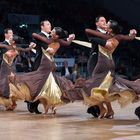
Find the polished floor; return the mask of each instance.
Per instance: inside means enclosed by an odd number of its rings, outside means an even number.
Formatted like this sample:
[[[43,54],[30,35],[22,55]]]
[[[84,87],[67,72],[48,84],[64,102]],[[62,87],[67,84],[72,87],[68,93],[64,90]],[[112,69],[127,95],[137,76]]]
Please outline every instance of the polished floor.
[[[115,112],[114,119],[93,119],[91,115],[86,113],[86,106],[81,102],[77,102],[66,105],[58,108],[56,116],[50,114],[46,115],[41,114],[41,115],[29,114],[26,108],[26,104],[22,102],[18,102],[18,106],[14,112],[4,111],[4,107],[0,107],[0,140],[140,140],[140,122],[134,114],[134,109],[140,105],[139,103],[132,104],[122,109],[121,110],[117,102],[113,103],[113,108]],[[39,106],[40,110],[42,110],[42,106]]]

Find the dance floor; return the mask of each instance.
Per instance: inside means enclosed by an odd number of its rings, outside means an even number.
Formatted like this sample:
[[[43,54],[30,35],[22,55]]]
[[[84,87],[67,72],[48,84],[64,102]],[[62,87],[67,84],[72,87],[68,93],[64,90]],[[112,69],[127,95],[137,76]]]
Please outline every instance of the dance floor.
[[[26,108],[26,104],[22,102],[18,102],[18,105],[14,112],[4,111],[4,107],[0,107],[0,139],[3,140],[136,140],[140,139],[140,122],[134,114],[134,109],[140,105],[139,103],[132,104],[122,109],[119,106],[115,101],[113,104],[113,108],[115,112],[114,119],[94,119],[91,115],[86,113],[87,106],[86,106],[81,102],[77,102],[68,104],[64,106],[59,107],[56,115],[51,115],[50,113],[47,115],[42,114],[38,115],[28,113]],[[40,110],[43,110],[42,106],[39,106]]]

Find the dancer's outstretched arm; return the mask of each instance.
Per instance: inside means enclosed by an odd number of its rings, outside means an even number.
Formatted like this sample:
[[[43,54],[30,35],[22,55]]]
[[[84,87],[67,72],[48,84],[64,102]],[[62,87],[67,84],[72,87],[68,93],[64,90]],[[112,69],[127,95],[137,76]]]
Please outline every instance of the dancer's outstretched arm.
[[[53,39],[47,39],[47,38],[40,35],[36,33],[34,33],[32,34],[33,38],[37,39],[47,44],[51,44],[53,41]],[[61,45],[65,46],[69,46],[74,38],[76,37],[74,36],[76,35],[73,34],[69,35],[69,37],[67,41],[66,41],[63,39],[58,39],[58,41],[60,44]]]
[[[2,48],[11,49],[12,47],[13,46],[7,45],[0,43],[0,48]]]
[[[103,47],[110,51],[114,50],[118,45],[119,43],[120,42],[115,39],[109,39],[107,40],[96,37],[93,37],[91,41],[94,43],[96,43],[100,45],[102,46],[100,47]]]
[[[116,35],[115,38],[119,41],[131,41],[135,39],[136,35],[135,34],[130,36],[129,35],[125,35],[119,34],[120,35]]]
[[[85,29],[86,34],[98,37],[106,40],[111,38],[113,36],[106,34],[102,33],[98,31],[90,29]]]
[[[34,33],[33,32],[32,37],[43,42],[47,44],[51,44],[53,40],[51,39],[49,39],[40,35],[36,33]]]
[[[134,40],[137,34],[137,31],[135,29],[132,29],[129,31],[129,35],[125,35],[121,34],[115,35],[115,38],[119,41],[130,41]]]
[[[31,50],[36,47],[36,44],[33,42],[31,42],[28,48],[26,48],[16,47],[16,50],[21,51],[27,52]]]
[[[130,30],[130,31],[129,35],[118,34],[113,36],[106,34],[104,34],[95,30],[89,29],[85,29],[85,31],[87,34],[95,36],[103,39],[107,40],[113,37],[119,41],[130,41],[135,39],[137,33],[135,29]]]

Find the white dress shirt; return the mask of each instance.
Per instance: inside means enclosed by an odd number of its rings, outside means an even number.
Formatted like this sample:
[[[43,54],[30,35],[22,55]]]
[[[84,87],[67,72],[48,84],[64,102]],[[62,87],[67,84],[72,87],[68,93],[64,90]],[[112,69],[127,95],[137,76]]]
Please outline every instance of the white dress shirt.
[[[11,45],[10,41],[7,39],[4,40],[9,44],[7,45]]]
[[[51,34],[46,33],[48,32],[41,31],[41,33],[43,33],[48,39],[50,35]]]
[[[98,28],[96,29],[102,33],[106,34],[106,31],[100,28]]]

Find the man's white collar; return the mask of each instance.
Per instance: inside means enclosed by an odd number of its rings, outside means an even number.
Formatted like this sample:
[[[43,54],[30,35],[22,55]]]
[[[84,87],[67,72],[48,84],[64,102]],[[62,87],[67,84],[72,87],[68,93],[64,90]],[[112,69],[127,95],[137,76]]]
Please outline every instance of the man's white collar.
[[[49,34],[47,32],[41,31],[44,35],[45,34],[46,37],[49,38]]]
[[[98,32],[99,30],[100,32],[105,34],[106,32],[106,31],[100,28],[97,28]]]
[[[11,44],[9,40],[7,39],[5,39],[6,43],[7,41],[9,45]]]

